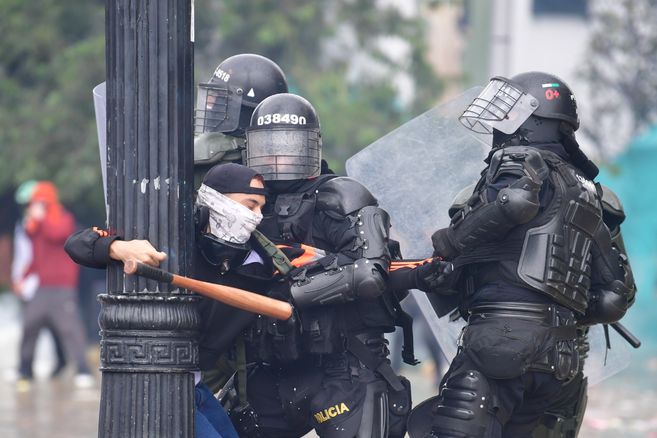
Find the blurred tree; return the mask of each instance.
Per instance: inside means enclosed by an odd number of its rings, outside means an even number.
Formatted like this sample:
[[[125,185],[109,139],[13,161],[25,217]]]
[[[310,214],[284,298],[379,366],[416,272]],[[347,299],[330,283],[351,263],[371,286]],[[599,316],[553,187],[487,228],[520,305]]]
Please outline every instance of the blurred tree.
[[[104,80],[104,6],[102,1],[84,2],[73,0],[0,0],[0,29],[4,30],[0,43],[0,152],[0,194],[28,179],[50,179],[60,187],[63,200],[79,216],[104,216],[104,210],[91,88]]]
[[[317,108],[322,125],[325,155],[335,170],[342,171],[346,159],[360,149],[401,124],[411,116],[429,108],[440,95],[440,86],[425,58],[424,21],[416,9],[419,2],[407,3],[402,10],[392,2],[373,0],[333,0],[321,2],[300,2],[289,0],[226,0],[219,2],[212,0],[196,0],[196,68],[198,80],[207,80],[218,63],[233,54],[248,52],[257,53],[275,60],[285,71],[293,92],[304,96]]]
[[[657,123],[657,48],[657,0],[593,0],[591,6],[591,15],[593,30],[588,49],[588,55],[583,62],[582,74],[591,86],[589,120],[582,124],[583,132],[591,138],[598,148],[603,158],[625,146],[638,134]]]
[[[424,22],[415,7],[420,3],[373,0],[329,0],[322,2],[299,2],[288,0],[196,0],[196,69],[198,79],[206,81],[218,62],[236,53],[251,52],[265,55],[279,63],[287,74],[293,91],[305,96],[316,106],[322,121],[326,155],[335,169],[341,172],[345,160],[356,151],[430,106],[440,93],[440,86],[425,59]],[[27,179],[51,179],[61,188],[63,200],[84,222],[104,217],[104,210],[91,89],[104,80],[104,1],[50,0],[0,0],[0,61],[0,195]],[[401,10],[393,5],[407,5]]]

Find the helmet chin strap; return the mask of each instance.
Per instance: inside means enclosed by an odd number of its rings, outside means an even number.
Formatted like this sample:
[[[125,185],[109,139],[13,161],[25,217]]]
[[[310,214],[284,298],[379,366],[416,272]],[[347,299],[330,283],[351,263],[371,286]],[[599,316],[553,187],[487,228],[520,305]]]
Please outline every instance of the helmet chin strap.
[[[563,136],[563,145],[567,153],[570,155],[572,163],[584,173],[586,177],[592,180],[599,174],[599,169],[584,153],[581,149],[575,137],[574,130],[570,125],[564,122],[561,122],[560,127],[560,131]]]

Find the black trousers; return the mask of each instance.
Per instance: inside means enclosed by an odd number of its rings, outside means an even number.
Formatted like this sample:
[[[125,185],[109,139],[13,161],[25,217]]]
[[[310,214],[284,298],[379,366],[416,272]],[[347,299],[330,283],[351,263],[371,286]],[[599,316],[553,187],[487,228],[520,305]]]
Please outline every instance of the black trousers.
[[[256,414],[261,436],[271,438],[294,438],[301,437],[313,429],[321,438],[352,438],[358,436],[362,424],[387,422],[387,384],[383,378],[376,373],[360,366],[358,361],[348,353],[343,353],[324,357],[320,365],[315,357],[302,359],[284,367],[259,366],[248,376],[247,397]],[[377,411],[370,405],[385,406],[386,412]],[[374,391],[374,404],[372,400],[372,391]]]
[[[487,430],[483,437],[488,438],[506,437],[511,438],[529,438],[537,425],[541,416],[561,389],[563,383],[556,379],[553,374],[534,371],[527,372],[518,377],[509,379],[494,379],[485,377],[485,373],[481,371],[465,353],[459,352],[453,361],[441,384],[441,388],[453,376],[475,370],[481,372],[489,386],[490,392],[482,397],[490,397],[494,404],[494,415],[490,415],[486,420],[488,423],[483,428]],[[438,403],[443,402],[439,396]]]

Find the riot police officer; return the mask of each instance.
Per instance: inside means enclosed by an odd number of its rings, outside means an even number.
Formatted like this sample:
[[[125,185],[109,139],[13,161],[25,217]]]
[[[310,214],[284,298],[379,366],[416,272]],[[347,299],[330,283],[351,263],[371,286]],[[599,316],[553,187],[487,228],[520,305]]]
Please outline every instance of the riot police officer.
[[[230,162],[243,164],[245,147],[245,131],[249,124],[255,107],[266,98],[275,94],[288,92],[287,78],[281,68],[273,61],[263,56],[255,54],[238,54],[228,58],[219,64],[207,82],[198,84],[195,115],[194,152],[195,173],[198,187],[204,174],[215,164]],[[322,159],[322,173],[333,173]]]
[[[195,111],[195,126],[194,157],[197,176],[202,176],[212,165],[222,162],[233,162],[241,164],[243,160],[245,129],[249,123],[254,109],[265,98],[278,93],[286,93],[288,89],[286,77],[280,67],[270,59],[256,54],[239,54],[228,58],[218,65],[208,82],[198,84],[197,95],[197,107]]]
[[[437,231],[432,237],[435,252],[453,260],[458,273],[458,288],[462,291],[460,310],[468,321],[459,341],[459,351],[441,385],[440,394],[416,409],[433,419],[430,425],[422,424],[422,415],[413,414],[409,426],[412,437],[528,437],[551,401],[580,370],[580,356],[576,343],[579,325],[614,322],[621,318],[634,298],[635,288],[623,248],[604,220],[603,188],[592,181],[598,170],[580,150],[574,136],[579,124],[575,98],[568,86],[556,76],[531,71],[508,79],[495,76],[459,119],[469,130],[493,133],[493,148],[486,161],[487,166],[468,201],[453,209],[450,226]]]
[[[312,264],[291,271],[288,275],[292,285],[286,291],[297,308],[300,328],[273,326],[265,321],[255,327],[250,341],[251,359],[259,364],[249,376],[248,399],[258,417],[260,436],[275,437],[301,436],[313,428],[322,437],[372,437],[403,436],[405,416],[410,407],[409,383],[394,374],[389,364],[384,332],[394,331],[399,309],[398,298],[388,286],[391,255],[388,247],[390,222],[388,214],[378,206],[375,198],[365,187],[351,178],[320,174],[322,142],[319,119],[312,105],[302,97],[291,94],[278,94],[265,99],[254,111],[246,136],[246,164],[265,178],[268,197],[260,230],[274,242],[293,246],[301,244],[310,245],[323,255]],[[441,266],[428,264],[423,268],[407,272],[405,287],[426,286],[430,271],[440,272]]]

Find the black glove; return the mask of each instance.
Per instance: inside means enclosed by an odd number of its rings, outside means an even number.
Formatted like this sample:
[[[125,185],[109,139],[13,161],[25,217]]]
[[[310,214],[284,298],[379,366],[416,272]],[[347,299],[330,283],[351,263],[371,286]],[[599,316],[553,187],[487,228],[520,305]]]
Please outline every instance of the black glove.
[[[459,255],[459,252],[455,245],[451,241],[449,236],[452,231],[448,228],[443,228],[436,231],[431,237],[434,250],[434,256],[438,256],[444,258],[451,259]]]
[[[454,270],[452,263],[441,260],[435,257],[431,262],[425,263],[417,268],[418,282],[420,289],[429,292],[433,291],[443,286],[447,278]]]
[[[590,325],[598,323],[613,323],[619,321],[626,313],[628,306],[628,289],[620,280],[615,280],[605,289],[601,289],[591,290],[588,306],[583,317],[578,318],[578,323],[586,325]]]

